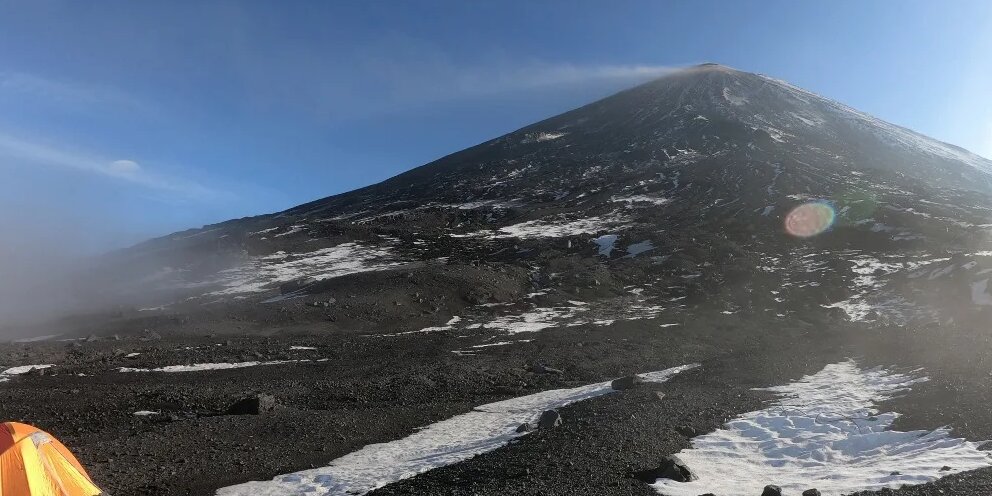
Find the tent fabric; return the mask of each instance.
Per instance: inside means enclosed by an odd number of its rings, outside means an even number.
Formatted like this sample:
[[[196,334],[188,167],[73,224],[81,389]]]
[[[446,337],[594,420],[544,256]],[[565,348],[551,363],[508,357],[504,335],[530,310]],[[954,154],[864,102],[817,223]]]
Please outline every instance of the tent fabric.
[[[37,428],[17,422],[0,423],[0,496],[96,496],[104,494],[92,481],[84,469],[68,449],[51,435]]]

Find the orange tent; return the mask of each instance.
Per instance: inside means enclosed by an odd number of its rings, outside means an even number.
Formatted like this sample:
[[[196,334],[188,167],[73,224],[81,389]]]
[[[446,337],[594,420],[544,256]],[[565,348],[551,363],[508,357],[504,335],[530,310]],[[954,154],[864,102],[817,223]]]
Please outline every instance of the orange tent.
[[[97,496],[103,493],[91,480],[84,469],[66,447],[49,434],[29,425],[13,422],[0,423],[0,496]]]

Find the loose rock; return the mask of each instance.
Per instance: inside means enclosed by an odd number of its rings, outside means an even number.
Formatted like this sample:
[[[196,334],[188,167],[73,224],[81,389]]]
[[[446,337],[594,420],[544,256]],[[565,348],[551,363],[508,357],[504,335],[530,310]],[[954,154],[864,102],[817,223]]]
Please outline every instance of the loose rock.
[[[529,371],[533,373],[542,374],[554,374],[559,375],[563,374],[563,370],[547,366],[543,364],[536,364],[529,367]]]
[[[276,403],[275,397],[265,394],[259,394],[246,397],[239,400],[230,406],[226,412],[229,415],[257,415],[270,412],[275,409]]]
[[[782,492],[780,487],[775,485],[766,485],[763,490],[760,496],[782,496]]]
[[[638,479],[648,483],[653,483],[659,479],[669,479],[678,482],[688,482],[697,478],[680,458],[674,455],[667,455],[662,457],[657,468],[642,471],[635,474]]]
[[[642,378],[636,375],[632,375],[613,380],[611,383],[611,387],[615,390],[621,390],[630,389],[636,387],[644,382]]]
[[[538,425],[539,429],[551,429],[560,426],[562,423],[562,419],[559,413],[555,410],[548,410],[542,413],[538,421]]]

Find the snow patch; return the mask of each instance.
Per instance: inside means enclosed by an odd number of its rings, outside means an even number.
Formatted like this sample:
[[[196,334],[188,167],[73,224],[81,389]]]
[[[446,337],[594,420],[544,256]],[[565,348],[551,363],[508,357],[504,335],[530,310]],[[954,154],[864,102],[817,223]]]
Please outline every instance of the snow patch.
[[[53,364],[41,364],[37,365],[27,365],[11,367],[0,372],[0,382],[5,382],[10,380],[12,376],[27,374],[30,371],[38,369],[45,369],[56,366]]]
[[[545,132],[541,132],[537,133],[530,133],[526,135],[522,141],[522,143],[529,143],[551,141],[565,136],[569,133]]]
[[[525,238],[547,238],[571,236],[585,234],[594,234],[609,229],[614,226],[630,221],[625,217],[613,215],[611,216],[601,216],[585,218],[563,223],[543,219],[525,222],[498,229],[502,236]]]
[[[659,205],[664,205],[672,202],[672,200],[668,198],[643,195],[629,195],[631,196],[619,197],[612,197],[610,202],[624,202],[628,204],[628,206],[637,203],[644,203],[658,206]]]
[[[733,95],[729,88],[725,87],[722,92],[724,99],[733,105],[738,106],[743,105],[749,101],[746,97]]]
[[[348,242],[332,247],[305,253],[288,254],[280,252],[270,255],[251,259],[240,267],[221,271],[217,280],[212,282],[223,288],[207,294],[213,296],[220,296],[259,292],[272,289],[274,285],[308,276],[321,280],[362,272],[384,270],[401,264],[387,247],[372,247],[353,242]]]
[[[517,343],[525,343],[530,342],[533,340],[525,339],[526,340],[506,341],[502,341],[482,344],[470,346],[470,348],[481,348],[501,346],[511,345]]]
[[[444,326],[438,326],[428,327],[413,331],[408,331],[390,334],[383,334],[377,336],[386,337],[390,337],[413,334],[445,331],[453,329],[455,325],[461,321],[461,317],[457,316],[453,316]]]
[[[618,239],[618,235],[612,234],[603,235],[593,239],[592,242],[598,246],[598,255],[609,257],[614,249],[615,243]]]
[[[876,404],[906,391],[913,385],[926,379],[895,373],[879,368],[864,370],[851,360],[829,365],[819,372],[789,384],[766,389],[780,398],[767,409],[747,413],[727,423],[723,428],[692,440],[692,447],[677,454],[697,476],[699,480],[683,483],[659,478],[652,486],[661,494],[669,496],[693,496],[709,492],[726,496],[752,496],[760,493],[765,484],[779,485],[784,494],[797,494],[814,486],[826,496],[929,482],[942,476],[992,465],[991,455],[979,449],[980,444],[951,437],[949,428],[905,432],[889,430],[898,413],[879,413]],[[943,466],[951,466],[951,471],[940,471]]]
[[[645,240],[640,242],[629,245],[626,249],[629,257],[633,257],[639,254],[655,249],[655,248],[650,240]]]
[[[496,318],[481,325],[482,328],[496,330],[512,334],[527,332],[537,332],[558,325],[563,320],[575,317],[578,309],[574,307],[557,307],[555,308],[537,308],[530,311],[515,315],[510,315]]]
[[[299,225],[292,226],[285,232],[274,235],[273,237],[280,237],[292,235],[303,231],[305,226]]]
[[[274,361],[258,361],[238,362],[228,363],[224,362],[218,363],[203,363],[187,365],[173,365],[150,369],[140,368],[120,367],[118,372],[163,372],[168,373],[191,372],[218,370],[224,370],[260,366],[277,365],[295,363],[309,362],[311,360],[276,360]]]
[[[517,427],[524,423],[536,421],[542,412],[613,392],[609,381],[568,389],[552,390],[476,407],[473,411],[428,426],[405,438],[385,443],[373,444],[332,461],[328,466],[279,476],[269,481],[255,481],[222,488],[217,491],[216,496],[272,496],[292,494],[319,494],[327,496],[360,495],[394,482],[437,468],[460,462],[480,454],[492,451],[527,433],[516,433]],[[650,382],[664,382],[679,373],[697,366],[688,365],[640,375],[643,380]]]

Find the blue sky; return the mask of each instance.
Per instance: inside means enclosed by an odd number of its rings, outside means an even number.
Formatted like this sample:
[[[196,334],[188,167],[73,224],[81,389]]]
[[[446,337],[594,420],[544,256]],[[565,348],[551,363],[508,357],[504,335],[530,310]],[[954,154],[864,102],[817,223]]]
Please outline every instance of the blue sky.
[[[206,223],[274,211],[378,181],[431,160],[664,73],[668,68],[709,61],[776,76],[896,123],[992,157],[992,1],[868,1],[780,2],[694,1],[455,1],[297,2],[125,1],[77,2],[0,0],[0,227],[5,245],[17,245],[13,236],[57,241],[91,252]]]

